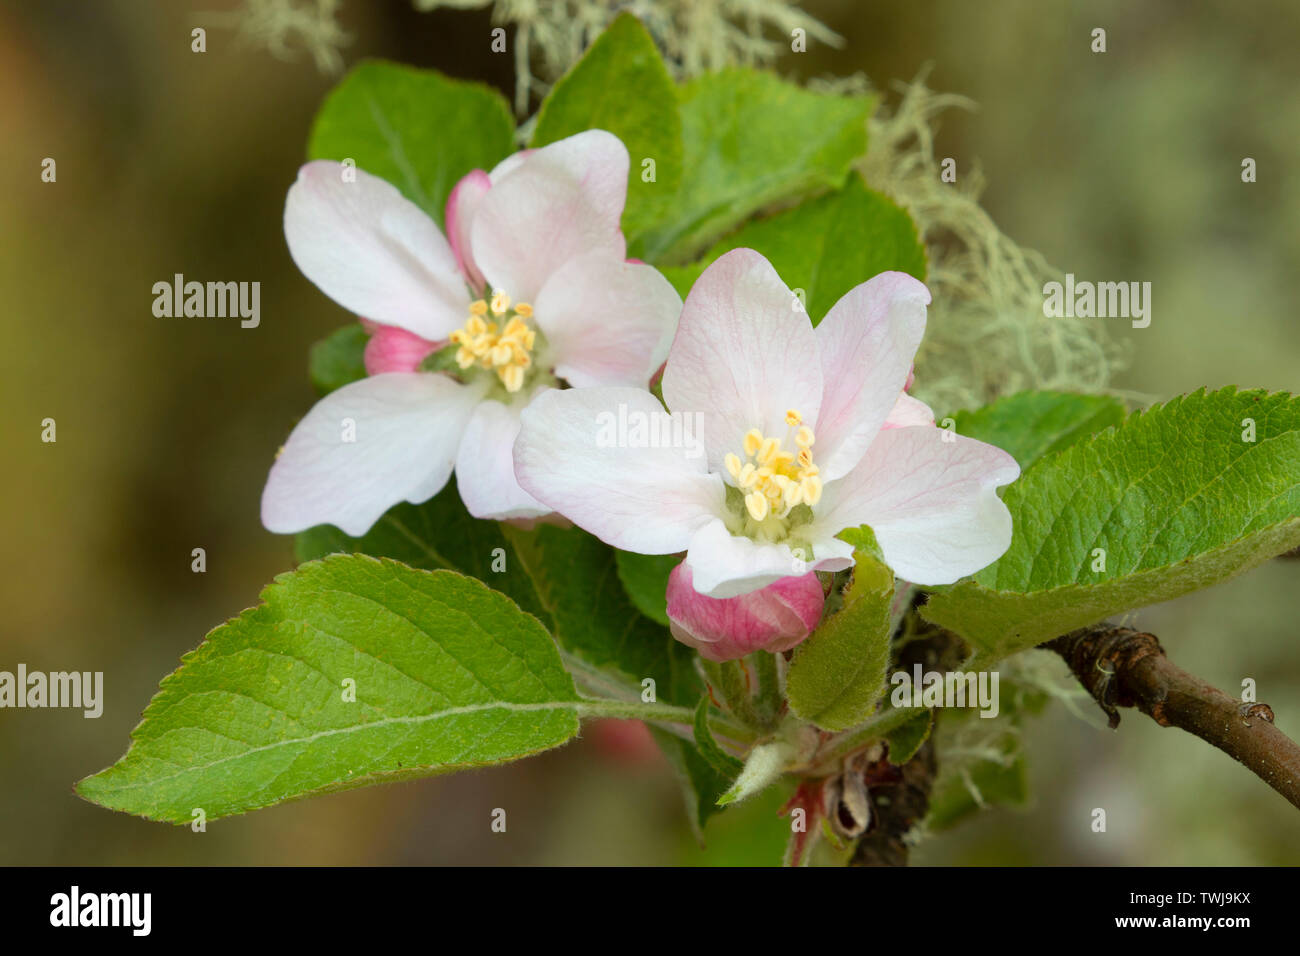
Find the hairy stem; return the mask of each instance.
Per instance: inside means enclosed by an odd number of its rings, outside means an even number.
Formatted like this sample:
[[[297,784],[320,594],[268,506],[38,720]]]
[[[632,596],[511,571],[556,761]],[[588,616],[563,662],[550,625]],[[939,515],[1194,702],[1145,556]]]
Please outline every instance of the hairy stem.
[[[755,703],[757,715],[763,727],[769,729],[775,725],[782,703],[782,693],[776,655],[765,651],[760,651],[751,655],[757,678],[757,693]]]
[[[1059,654],[1106,713],[1112,728],[1119,724],[1118,707],[1136,707],[1163,727],[1176,726],[1215,746],[1245,766],[1300,809],[1300,747],[1273,724],[1273,713],[1266,704],[1239,702],[1170,662],[1155,636],[1124,627],[1101,624],[1065,635],[1041,645]]]
[[[660,724],[694,726],[694,709],[658,703],[647,703],[617,700],[584,699],[574,706],[580,718],[606,718],[639,720]],[[724,717],[715,717],[710,720],[711,728],[715,728],[724,736],[743,743],[752,742],[755,738],[754,731]]]

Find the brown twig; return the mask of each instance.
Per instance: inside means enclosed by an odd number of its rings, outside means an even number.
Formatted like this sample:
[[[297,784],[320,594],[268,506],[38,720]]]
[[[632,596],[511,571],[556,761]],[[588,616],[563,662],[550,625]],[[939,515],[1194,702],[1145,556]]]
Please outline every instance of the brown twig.
[[[1170,662],[1155,636],[1123,627],[1101,624],[1065,635],[1041,645],[1059,654],[1106,713],[1112,728],[1119,724],[1118,707],[1136,707],[1164,727],[1176,726],[1210,743],[1250,769],[1294,805],[1300,808],[1300,747],[1273,725],[1273,713],[1266,704],[1239,702]]]

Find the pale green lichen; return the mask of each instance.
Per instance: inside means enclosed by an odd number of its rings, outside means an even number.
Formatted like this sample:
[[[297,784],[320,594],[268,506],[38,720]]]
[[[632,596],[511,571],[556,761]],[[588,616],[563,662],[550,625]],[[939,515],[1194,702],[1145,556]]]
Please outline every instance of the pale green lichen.
[[[838,35],[794,5],[783,0],[571,0],[413,0],[417,9],[428,11],[440,8],[492,8],[492,23],[513,28],[513,48],[516,70],[516,110],[523,116],[531,103],[570,67],[597,36],[622,12],[631,12],[641,20],[663,51],[669,70],[680,79],[732,65],[767,66],[790,49],[795,30],[803,30],[806,39],[838,47],[842,41]]]
[[[343,68],[342,48],[352,41],[339,23],[338,14],[342,0],[245,0],[240,10],[227,13],[209,13],[201,15],[204,21],[213,25],[235,29],[240,38],[265,48],[278,58],[292,60],[305,51],[311,56],[317,68],[323,73],[331,75],[339,73]]]
[[[1124,362],[1125,351],[1112,340],[1103,322],[1045,317],[1043,310],[1043,285],[1062,276],[1038,253],[1021,247],[1002,232],[978,202],[983,183],[978,167],[965,171],[956,184],[942,181],[942,160],[935,155],[934,136],[937,115],[951,108],[972,109],[975,105],[965,97],[929,90],[923,74],[910,84],[899,85],[901,97],[895,106],[879,108],[869,122],[869,150],[860,167],[866,181],[906,208],[915,220],[929,257],[928,283],[934,296],[926,336],[917,358],[917,394],[940,412],[981,405],[1000,395],[1027,388],[1049,388],[1090,392],[1109,391],[1111,376]]]

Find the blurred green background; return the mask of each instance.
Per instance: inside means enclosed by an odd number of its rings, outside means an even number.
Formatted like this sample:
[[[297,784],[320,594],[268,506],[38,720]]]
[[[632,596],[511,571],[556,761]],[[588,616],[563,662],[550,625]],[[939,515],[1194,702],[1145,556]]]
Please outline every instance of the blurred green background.
[[[708,853],[693,847],[667,766],[596,730],[566,748],[511,767],[331,796],[213,823],[204,834],[128,818],[79,801],[71,783],[115,761],[158,682],[209,629],[254,603],[261,585],[293,564],[291,543],[260,528],[257,506],[267,467],[290,426],[314,401],[304,370],[308,345],[351,318],[299,276],[285,249],[280,218],[316,106],[332,82],[305,55],[286,62],[215,24],[228,2],[43,2],[0,4],[0,149],[5,347],[0,350],[5,558],[1,580],[0,669],[104,671],[107,703],[98,721],[67,711],[0,710],[0,863],[763,863],[777,860],[784,834],[779,795],[714,819]],[[1153,324],[1143,331],[1110,319],[1133,359],[1115,386],[1159,397],[1225,383],[1300,390],[1300,348],[1291,285],[1300,257],[1300,179],[1295,176],[1300,117],[1294,50],[1300,35],[1300,7],[1290,0],[1146,2],[811,0],[803,7],[845,38],[844,47],[784,56],[776,68],[799,78],[864,71],[884,91],[933,62],[930,87],[971,96],[981,109],[944,116],[936,152],[984,169],[986,207],[1006,233],[1081,278],[1153,282]],[[1026,810],[991,810],[918,846],[915,862],[1003,864],[1279,864],[1300,862],[1300,817],[1285,801],[1228,758],[1188,736],[1131,713],[1114,734],[1088,706],[1079,718],[1057,703],[1025,733],[1035,799]],[[1300,735],[1300,652],[1296,650],[1298,564],[1275,562],[1229,584],[1135,615],[1184,666],[1231,693],[1252,676],[1286,732]],[[489,54],[487,11],[414,12],[407,3],[345,1],[340,19],[354,38],[343,57],[383,56],[514,89],[510,58]],[[151,286],[179,272],[196,279],[261,281],[261,328],[243,330],[235,320],[155,319]],[[190,52],[190,29],[209,24],[207,53]],[[494,807],[509,810],[507,834],[489,832]],[[1109,52],[1091,54],[1089,32],[1105,27]],[[1090,831],[1091,808],[1107,808],[1108,833]],[[40,421],[57,419],[58,443],[40,442]],[[193,547],[207,549],[207,574],[190,572]],[[1245,156],[1258,160],[1258,183],[1239,180]],[[40,182],[42,158],[57,160],[57,183]]]

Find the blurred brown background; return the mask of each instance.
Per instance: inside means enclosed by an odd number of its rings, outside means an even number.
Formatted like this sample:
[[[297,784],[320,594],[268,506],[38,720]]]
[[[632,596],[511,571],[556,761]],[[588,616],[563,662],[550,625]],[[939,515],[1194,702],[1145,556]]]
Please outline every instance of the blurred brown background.
[[[350,318],[296,273],[282,240],[281,213],[317,104],[333,82],[305,56],[286,62],[214,25],[204,55],[190,52],[190,29],[212,23],[229,2],[41,2],[0,4],[0,153],[5,321],[0,363],[5,559],[0,581],[0,669],[104,671],[107,703],[98,721],[67,711],[0,710],[0,863],[756,863],[776,860],[784,831],[771,799],[715,820],[709,854],[693,849],[667,769],[655,761],[630,765],[589,739],[521,765],[438,780],[341,794],[213,823],[203,835],[114,814],[76,799],[72,782],[116,760],[160,678],[212,627],[253,603],[263,583],[292,565],[292,543],[260,528],[257,501],[273,452],[313,399],[305,374],[306,348]],[[981,110],[944,119],[937,151],[985,170],[985,205],[1006,233],[1081,278],[1152,281],[1153,325],[1144,331],[1110,319],[1134,359],[1116,385],[1160,397],[1224,383],[1300,389],[1300,341],[1291,284],[1300,256],[1298,6],[1292,2],[969,0],[809,1],[804,8],[845,37],[844,47],[786,56],[776,67],[797,77],[865,71],[880,89],[933,63],[929,86],[972,96]],[[1087,706],[1082,720],[1057,704],[1026,734],[1036,800],[1026,811],[995,810],[917,849],[918,863],[1300,863],[1300,817],[1279,797],[1216,750],[1134,714],[1113,734]],[[1251,676],[1289,734],[1300,734],[1300,655],[1296,621],[1297,565],[1276,563],[1226,585],[1139,615],[1182,664],[1231,693]],[[344,1],[345,62],[379,55],[514,89],[509,58],[489,55],[487,11],[414,12],[407,3]],[[261,328],[241,329],[236,319],[155,319],[151,286],[178,273],[200,280],[261,281]],[[491,808],[509,808],[508,834],[489,832]],[[1109,833],[1089,831],[1090,808],[1108,809]],[[1108,53],[1088,52],[1092,27],[1108,29]],[[207,574],[190,572],[191,548],[207,549]],[[1258,160],[1258,183],[1239,181],[1244,156]],[[40,442],[40,421],[57,419],[58,443]],[[57,160],[57,183],[40,182],[42,158]],[[760,836],[737,838],[753,822]]]

